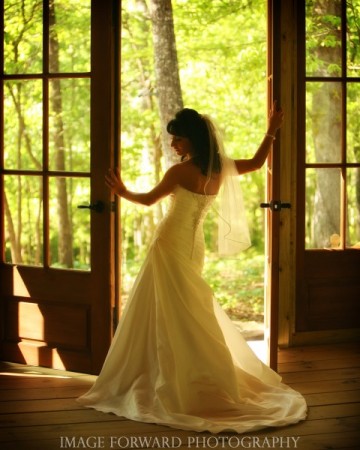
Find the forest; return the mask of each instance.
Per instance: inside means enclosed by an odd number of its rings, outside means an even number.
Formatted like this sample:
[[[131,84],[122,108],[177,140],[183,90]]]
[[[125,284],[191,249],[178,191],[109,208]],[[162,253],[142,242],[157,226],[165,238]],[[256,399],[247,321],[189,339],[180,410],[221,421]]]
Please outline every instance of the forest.
[[[122,0],[121,6],[121,167],[123,178],[130,190],[147,190],[159,181],[167,167],[176,162],[163,126],[177,110],[185,106],[210,115],[217,123],[223,135],[227,155],[246,159],[254,154],[266,130],[267,75],[266,71],[267,21],[267,0]],[[49,68],[52,73],[68,73],[74,76],[53,78],[46,88],[36,74],[41,72],[43,65],[42,30],[42,0],[5,0],[4,72],[15,77],[4,82],[4,168],[10,172],[5,177],[6,262],[39,266],[44,264],[43,222],[44,218],[44,189],[48,191],[50,228],[49,233],[50,267],[90,270],[89,216],[79,213],[77,206],[90,196],[90,78],[90,0],[49,0]],[[217,293],[217,298],[232,316],[260,320],[263,314],[264,212],[259,205],[265,198],[265,169],[241,177],[253,247],[234,259],[220,259],[216,253],[216,213],[210,213],[205,226],[207,257],[204,275]],[[341,154],[341,120],[329,103],[341,105],[342,92],[338,82],[309,82],[306,92],[306,162],[338,162]],[[336,77],[342,72],[341,61],[342,42],[339,37],[341,0],[306,0],[306,76]],[[338,169],[311,169],[306,172],[306,248],[326,248],[330,246],[329,237],[340,232],[340,211],[341,183]],[[154,229],[163,216],[166,206],[165,201],[148,208],[125,202],[121,203],[122,280],[124,301],[148,246]],[[360,241],[360,176],[358,168],[347,171],[347,225],[346,245],[351,246]],[[347,91],[347,157],[350,162],[360,162],[359,83],[353,83]],[[347,5],[347,69],[349,77],[359,77],[360,0],[348,0]],[[45,163],[52,172],[47,185],[35,174]],[[43,115],[44,103],[48,109],[48,123],[44,126]],[[11,170],[23,170],[22,175],[11,174]]]
[[[130,188],[136,190],[147,190],[157,182],[168,165],[174,162],[168,136],[163,132],[163,141],[159,132],[176,111],[184,107],[189,107],[210,115],[216,122],[222,133],[227,154],[233,157],[251,157],[255,152],[266,130],[266,91],[267,87],[266,68],[266,1],[172,1],[172,14],[176,54],[164,54],[164,44],[156,46],[156,42],[172,39],[170,29],[160,30],[155,26],[158,2],[132,1],[122,2],[122,110],[121,163],[123,176]],[[217,254],[216,214],[211,210],[205,226],[205,236],[207,244],[207,259],[203,274],[217,294],[217,299],[234,317],[246,315],[248,319],[260,319],[263,312],[264,211],[259,206],[265,195],[265,169],[258,172],[243,176],[241,181],[247,206],[249,226],[252,231],[252,248],[235,259],[220,259]],[[149,244],[154,228],[166,210],[166,202],[147,208],[122,202],[123,241],[123,275],[124,301]],[[159,73],[164,65],[170,73]],[[172,96],[172,103],[168,106],[169,90]],[[164,88],[164,101],[159,90]],[[173,66],[169,59],[176,62]]]

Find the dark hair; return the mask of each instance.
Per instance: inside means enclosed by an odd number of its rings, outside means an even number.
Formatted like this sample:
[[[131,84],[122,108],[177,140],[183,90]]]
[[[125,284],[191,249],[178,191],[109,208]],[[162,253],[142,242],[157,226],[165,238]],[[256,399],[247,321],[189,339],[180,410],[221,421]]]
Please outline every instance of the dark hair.
[[[185,108],[176,113],[175,118],[170,121],[167,126],[167,131],[170,135],[185,137],[189,139],[193,148],[193,162],[200,168],[203,175],[207,175],[208,171],[210,156],[210,140],[212,140],[214,147],[214,157],[212,170],[215,172],[221,172],[221,161],[219,153],[218,144],[215,136],[210,136],[208,127],[205,119],[196,110]]]

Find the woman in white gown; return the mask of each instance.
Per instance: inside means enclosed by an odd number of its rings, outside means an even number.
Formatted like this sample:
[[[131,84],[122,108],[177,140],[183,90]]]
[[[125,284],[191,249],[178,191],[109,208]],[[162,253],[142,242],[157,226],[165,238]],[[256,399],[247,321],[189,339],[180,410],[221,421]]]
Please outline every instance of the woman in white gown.
[[[161,424],[180,429],[218,433],[224,431],[245,432],[271,426],[282,426],[303,420],[306,415],[306,402],[300,394],[282,383],[280,376],[260,361],[214,299],[210,288],[201,276],[204,257],[204,242],[202,222],[225,181],[226,164],[239,174],[258,169],[264,164],[277,130],[282,124],[284,113],[273,105],[269,120],[269,128],[258,150],[252,159],[229,161],[222,153],[221,143],[209,118],[189,109],[181,110],[167,126],[172,138],[172,146],[183,161],[168,170],[160,183],[148,193],[135,193],[126,189],[118,170],[109,172],[107,183],[113,193],[133,202],[149,205],[168,195],[172,196],[168,212],[158,227],[146,258],[135,282],[100,375],[91,390],[77,400],[83,405],[138,421]],[[238,205],[231,205],[230,214],[236,210]],[[229,238],[236,248],[236,239]],[[222,209],[219,216],[227,214]],[[230,226],[236,228],[234,221]]]

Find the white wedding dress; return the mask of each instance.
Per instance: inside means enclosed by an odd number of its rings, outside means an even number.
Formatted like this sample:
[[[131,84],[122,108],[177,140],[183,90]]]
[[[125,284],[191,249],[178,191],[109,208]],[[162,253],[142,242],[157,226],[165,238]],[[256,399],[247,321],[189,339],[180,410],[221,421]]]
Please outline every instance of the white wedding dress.
[[[105,412],[109,412],[137,421],[167,425],[177,429],[212,432],[233,431],[242,433],[270,426],[281,426],[298,422],[306,417],[306,402],[300,394],[282,383],[280,376],[260,361],[213,297],[213,292],[201,276],[204,256],[203,220],[216,196],[196,194],[178,186],[172,195],[168,213],[159,225],[148,253],[134,285],[100,375],[90,391],[78,399],[81,404]]]

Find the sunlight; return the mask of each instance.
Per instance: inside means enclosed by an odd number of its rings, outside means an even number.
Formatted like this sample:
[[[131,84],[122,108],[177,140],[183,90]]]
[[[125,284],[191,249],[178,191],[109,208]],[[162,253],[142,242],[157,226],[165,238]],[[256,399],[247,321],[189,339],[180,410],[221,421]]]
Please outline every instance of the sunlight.
[[[257,340],[253,341],[247,341],[248,344],[253,351],[256,355],[263,363],[268,365],[267,345],[266,344],[265,340]]]
[[[24,297],[30,297],[30,294],[26,285],[17,267],[15,265],[13,268],[13,295]]]
[[[66,370],[66,367],[61,357],[57,348],[49,348],[47,343],[28,340],[23,340],[18,343],[18,347],[26,364],[34,366],[50,366],[54,369],[59,370]]]
[[[0,376],[22,377],[31,378],[53,378],[66,379],[73,378],[69,376],[59,375],[49,375],[35,372],[31,371],[25,371],[20,373],[6,372],[0,372]]]
[[[45,337],[44,335],[45,333],[44,326],[45,328],[45,321],[39,305],[33,303],[23,302],[19,302],[18,307],[18,334],[20,338],[25,338],[40,341],[44,341]]]

